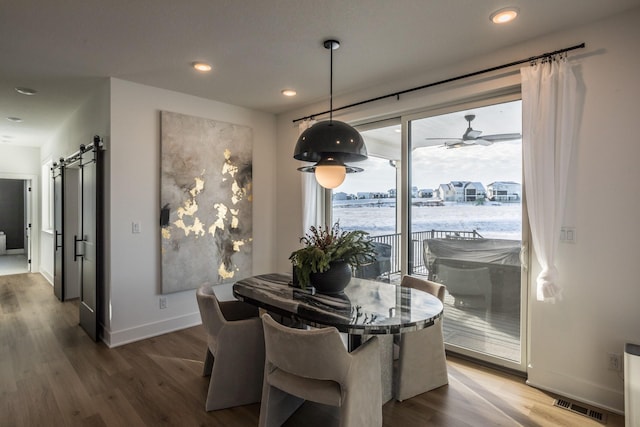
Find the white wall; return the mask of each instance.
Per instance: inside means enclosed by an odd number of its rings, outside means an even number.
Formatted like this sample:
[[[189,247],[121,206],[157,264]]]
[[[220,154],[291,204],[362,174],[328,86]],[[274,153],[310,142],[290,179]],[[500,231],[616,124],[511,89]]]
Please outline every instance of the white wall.
[[[275,210],[276,119],[273,115],[116,79],[111,79],[111,136],[109,148],[109,227],[107,238],[109,245],[107,281],[110,297],[104,338],[108,345],[117,345],[201,323],[194,290],[167,294],[167,309],[159,310],[160,278],[159,182],[160,178],[160,111],[164,110],[249,126],[253,129],[253,193],[254,197],[253,224],[254,235],[253,248],[253,274],[272,272],[274,268]],[[140,222],[142,233],[131,234],[133,220]]]
[[[4,144],[0,144],[0,173],[8,177],[19,175],[40,175],[40,149],[35,147],[16,147]]]
[[[640,283],[635,266],[640,238],[640,224],[637,219],[640,208],[640,198],[635,195],[640,176],[640,143],[637,135],[640,57],[637,42],[640,38],[640,8],[604,21],[551,35],[468,61],[455,66],[430,72],[413,80],[394,82],[367,91],[334,98],[334,105],[338,106],[505,63],[584,42],[588,48],[570,53],[571,61],[576,64],[586,88],[586,94],[577,150],[570,172],[569,196],[564,225],[576,227],[577,239],[576,244],[561,244],[559,252],[560,285],[564,288],[564,299],[554,304],[535,302],[535,290],[531,287],[529,309],[531,319],[528,334],[530,352],[529,383],[571,397],[617,411],[623,411],[623,386],[620,373],[607,370],[607,352],[622,353],[624,342],[640,343]],[[324,103],[278,116],[277,233],[277,271],[289,271],[288,254],[298,247],[301,233],[301,193],[298,163],[291,158],[298,134],[292,119],[325,110],[328,106]],[[501,72],[405,95],[398,101],[393,99],[376,102],[333,117],[354,123],[391,116],[395,113],[431,109],[519,83],[518,70]],[[534,283],[539,267],[534,263],[530,272],[530,283]],[[615,196],[610,190],[616,187]]]
[[[564,290],[564,300],[555,304],[532,303],[531,308],[531,352],[529,376],[530,383],[609,408],[620,410],[624,407],[622,373],[607,370],[608,352],[622,354],[625,342],[640,343],[640,283],[636,268],[640,227],[637,219],[640,208],[640,197],[622,195],[635,193],[640,179],[640,147],[636,130],[640,86],[638,82],[640,54],[636,44],[640,38],[640,9],[578,30],[573,33],[587,44],[588,49],[577,59],[586,90],[584,107],[575,161],[570,171],[571,180],[564,224],[577,227],[577,244],[561,244],[558,265]],[[612,194],[608,188],[613,182],[617,190]]]

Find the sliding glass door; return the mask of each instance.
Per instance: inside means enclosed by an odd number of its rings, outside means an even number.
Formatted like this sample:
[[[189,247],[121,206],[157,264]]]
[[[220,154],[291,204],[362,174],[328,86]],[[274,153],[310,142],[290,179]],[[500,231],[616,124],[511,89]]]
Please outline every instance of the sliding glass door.
[[[407,118],[408,136],[409,179],[408,222],[410,239],[408,245],[408,272],[446,285],[444,328],[446,345],[448,349],[511,368],[524,370],[524,297],[526,293],[522,278],[521,251],[525,229],[523,218],[522,176],[521,101],[478,104]]]
[[[409,116],[359,127],[369,152],[369,159],[358,164],[365,172],[349,175],[343,184],[331,192],[331,218],[347,230],[359,229],[369,232],[379,251],[376,263],[353,272],[357,276],[399,284],[404,273],[443,283],[447,286],[444,320],[445,341],[448,350],[521,371],[525,371],[526,276],[521,273],[526,262],[521,255],[528,233],[522,189],[521,101],[514,95]]]

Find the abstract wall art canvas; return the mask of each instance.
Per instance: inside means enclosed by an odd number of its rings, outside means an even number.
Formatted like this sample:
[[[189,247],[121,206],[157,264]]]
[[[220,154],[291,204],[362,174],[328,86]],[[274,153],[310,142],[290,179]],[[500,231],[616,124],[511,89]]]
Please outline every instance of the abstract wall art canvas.
[[[162,275],[161,290],[162,294],[197,288],[207,281],[213,285],[238,280],[252,274],[252,128],[244,126],[169,112],[161,111],[161,203],[160,208]]]

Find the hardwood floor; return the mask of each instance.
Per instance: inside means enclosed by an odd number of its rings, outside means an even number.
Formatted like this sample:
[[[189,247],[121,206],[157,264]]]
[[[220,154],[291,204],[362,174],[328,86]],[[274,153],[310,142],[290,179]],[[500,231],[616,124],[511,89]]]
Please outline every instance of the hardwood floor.
[[[53,295],[52,288],[40,274],[21,274],[0,277],[0,426],[256,426],[258,421],[259,404],[206,413],[204,404],[209,378],[201,376],[205,351],[204,330],[199,326],[111,349],[90,340],[78,325],[77,302],[60,303]],[[401,403],[391,401],[383,406],[384,426],[600,426],[597,422],[551,405],[555,397],[525,385],[523,379],[449,356],[448,360],[450,384]],[[335,425],[335,409],[306,403],[285,425],[307,427]],[[624,418],[618,415],[608,414],[608,426],[624,426]]]

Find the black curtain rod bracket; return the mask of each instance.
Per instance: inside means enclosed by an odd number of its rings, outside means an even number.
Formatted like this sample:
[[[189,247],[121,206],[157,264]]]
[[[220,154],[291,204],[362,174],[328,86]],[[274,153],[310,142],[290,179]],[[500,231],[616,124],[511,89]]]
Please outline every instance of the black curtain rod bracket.
[[[294,119],[293,123],[309,119],[313,119],[317,116],[326,114],[354,107],[373,102],[392,97],[396,97],[396,101],[400,99],[400,95],[463,79],[491,72],[525,63],[534,63],[540,59],[548,59],[560,54],[573,50],[585,48],[585,42],[581,44],[534,56],[528,58],[473,72],[420,86],[368,99],[333,109]]]

